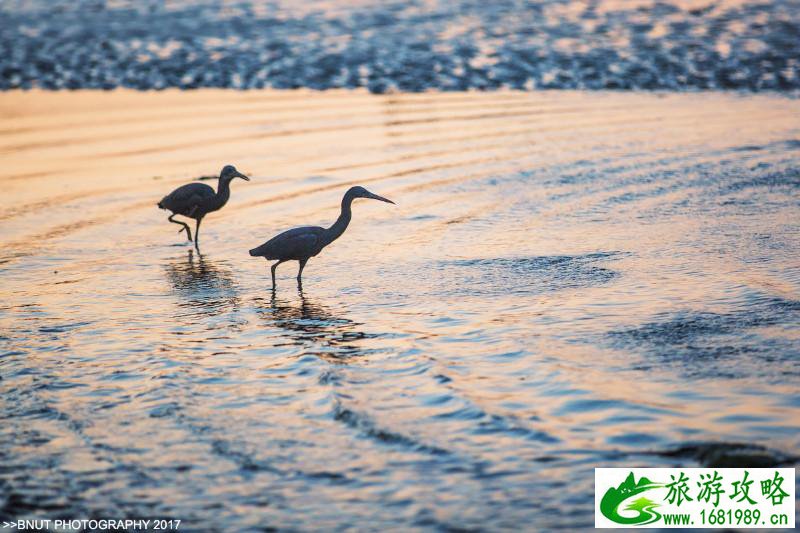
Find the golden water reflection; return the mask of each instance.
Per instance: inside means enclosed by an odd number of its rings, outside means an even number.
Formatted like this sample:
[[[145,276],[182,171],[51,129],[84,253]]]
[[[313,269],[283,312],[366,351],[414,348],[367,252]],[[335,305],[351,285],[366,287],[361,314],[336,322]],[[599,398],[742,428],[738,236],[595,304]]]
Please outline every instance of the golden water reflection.
[[[387,524],[435,506],[444,521],[508,510],[510,519],[529,524],[556,508],[535,509],[515,503],[560,489],[577,509],[561,526],[579,529],[591,516],[591,467],[675,463],[669,453],[689,442],[742,442],[789,454],[800,447],[800,401],[796,363],[800,283],[796,169],[800,162],[800,114],[796,100],[771,96],[554,92],[367,95],[359,92],[277,92],[31,93],[0,94],[9,125],[0,134],[4,194],[0,200],[0,325],[1,451],[10,472],[25,472],[25,481],[2,476],[22,507],[74,510],[77,501],[110,516],[153,511],[128,488],[137,482],[177,514],[253,528],[240,517],[301,530],[293,502],[301,502],[317,523],[340,524],[330,510]],[[249,257],[247,250],[287,227],[335,221],[343,191],[357,183],[398,202],[392,210],[360,201],[345,235],[307,264],[301,289],[288,265],[272,292],[267,263]],[[229,204],[203,221],[202,256],[178,236],[154,203],[177,186],[219,169],[233,163],[253,180],[233,190]]]

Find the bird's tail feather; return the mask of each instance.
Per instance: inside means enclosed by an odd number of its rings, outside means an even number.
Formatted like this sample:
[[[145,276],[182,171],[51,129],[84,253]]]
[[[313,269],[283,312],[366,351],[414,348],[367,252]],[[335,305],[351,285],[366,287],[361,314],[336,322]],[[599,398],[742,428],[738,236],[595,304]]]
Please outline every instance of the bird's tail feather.
[[[267,259],[275,259],[271,253],[267,245],[270,243],[265,243],[255,248],[250,250],[249,249],[249,254],[254,257],[264,257]]]

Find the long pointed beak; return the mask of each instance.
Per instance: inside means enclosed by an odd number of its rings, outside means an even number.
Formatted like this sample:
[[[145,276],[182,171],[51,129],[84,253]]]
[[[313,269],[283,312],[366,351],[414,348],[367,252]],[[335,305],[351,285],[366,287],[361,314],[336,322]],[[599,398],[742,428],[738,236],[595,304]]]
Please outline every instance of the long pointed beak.
[[[245,175],[242,174],[237,172],[236,177],[242,178],[242,179],[246,181],[250,181],[250,178]]]
[[[395,205],[396,205],[395,202],[381,196],[377,195],[373,193],[369,193],[369,198],[381,201]]]

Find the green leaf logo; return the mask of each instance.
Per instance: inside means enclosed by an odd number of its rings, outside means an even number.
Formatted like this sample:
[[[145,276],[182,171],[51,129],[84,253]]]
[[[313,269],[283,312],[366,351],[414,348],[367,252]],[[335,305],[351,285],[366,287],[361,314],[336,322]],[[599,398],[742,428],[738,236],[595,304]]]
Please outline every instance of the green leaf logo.
[[[644,525],[658,521],[662,516],[654,509],[660,505],[643,496],[631,501],[632,498],[648,490],[659,488],[665,486],[661,483],[655,483],[644,477],[636,482],[631,471],[627,478],[616,488],[610,487],[601,500],[600,507],[601,513],[608,519],[620,524],[629,525]],[[619,512],[620,507],[628,500],[625,510],[638,512],[636,516],[622,516]]]

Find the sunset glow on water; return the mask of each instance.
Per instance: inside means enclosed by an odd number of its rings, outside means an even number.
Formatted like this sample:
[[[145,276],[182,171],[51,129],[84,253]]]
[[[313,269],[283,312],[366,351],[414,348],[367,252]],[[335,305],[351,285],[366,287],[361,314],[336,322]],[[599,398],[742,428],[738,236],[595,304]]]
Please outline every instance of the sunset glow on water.
[[[591,527],[594,467],[701,465],[691,446],[740,444],[765,447],[767,455],[792,456],[800,447],[800,202],[800,108],[796,99],[769,95],[548,92],[442,93],[371,95],[363,91],[119,92],[16,92],[0,94],[0,184],[0,417],[2,510],[32,516],[173,516],[196,528],[343,528],[357,521],[371,528],[422,527]],[[306,266],[302,291],[295,282],[297,263],[280,265],[277,291],[271,292],[268,265],[246,251],[293,225],[331,225],[349,186],[362,185],[398,205],[358,200],[347,232]],[[199,255],[155,205],[169,190],[202,176],[216,176],[224,164],[233,164],[253,181],[234,181],[228,205],[205,218]]]

